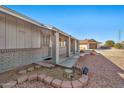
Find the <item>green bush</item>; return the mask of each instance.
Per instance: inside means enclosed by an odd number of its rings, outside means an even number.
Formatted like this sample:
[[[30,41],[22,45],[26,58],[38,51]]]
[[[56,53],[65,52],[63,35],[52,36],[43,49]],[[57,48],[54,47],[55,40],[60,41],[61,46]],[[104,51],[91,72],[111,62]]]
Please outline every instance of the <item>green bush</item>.
[[[116,43],[114,47],[118,49],[121,49],[122,47],[123,46],[119,43]]]
[[[108,40],[105,42],[105,46],[108,47],[114,47],[115,42],[112,40]]]

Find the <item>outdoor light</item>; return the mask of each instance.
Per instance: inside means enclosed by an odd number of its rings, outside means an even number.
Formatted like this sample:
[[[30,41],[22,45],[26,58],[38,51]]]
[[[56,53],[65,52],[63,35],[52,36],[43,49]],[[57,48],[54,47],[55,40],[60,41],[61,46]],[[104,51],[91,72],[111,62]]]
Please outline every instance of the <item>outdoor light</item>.
[[[83,72],[81,73],[87,75],[88,73],[88,68],[86,67],[83,68],[83,66],[81,71]]]

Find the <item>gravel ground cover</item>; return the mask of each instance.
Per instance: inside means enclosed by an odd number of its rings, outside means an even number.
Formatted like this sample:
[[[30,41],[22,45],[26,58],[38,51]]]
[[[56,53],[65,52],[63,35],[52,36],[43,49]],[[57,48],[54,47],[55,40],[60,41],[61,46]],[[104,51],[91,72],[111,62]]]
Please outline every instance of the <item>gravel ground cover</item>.
[[[104,88],[108,87],[112,88],[110,87],[124,87],[124,79],[122,79],[119,75],[119,73],[123,73],[124,75],[124,71],[121,69],[106,57],[100,54],[98,55],[85,55],[83,58],[82,56],[78,62],[78,64],[82,65],[84,68],[84,66],[88,67],[89,71],[89,81],[88,86],[85,87],[91,88],[104,87]]]
[[[88,75],[89,77],[88,86],[87,84],[86,88],[124,88],[124,78],[121,77],[120,74],[124,75],[124,69],[123,71],[124,66],[123,59],[124,61],[124,56],[122,51],[102,51],[102,52],[100,51],[101,54],[95,55],[86,55],[82,57],[81,56],[77,63],[77,64],[82,67],[82,66],[85,67],[85,66],[88,67],[89,71]],[[29,88],[52,88],[52,86],[42,83],[44,82],[34,81],[28,81],[21,84],[16,85],[15,87],[20,88],[24,88],[22,87]],[[52,71],[49,69],[45,69],[41,68],[40,71],[41,73],[45,72],[50,74],[48,75],[52,75],[57,77],[61,79],[61,75],[58,75],[61,73],[62,75],[63,71],[64,70],[57,68],[55,69],[57,70]],[[5,76],[7,80],[7,75],[9,79],[10,77],[8,76],[13,76],[13,80],[16,76],[17,77],[15,73],[16,73],[15,69],[14,71],[6,72],[8,73],[3,74],[3,77],[1,74],[0,80],[4,80],[4,78]],[[33,72],[29,72],[32,73],[36,72],[39,70],[34,70]],[[59,71],[60,73],[57,72]]]

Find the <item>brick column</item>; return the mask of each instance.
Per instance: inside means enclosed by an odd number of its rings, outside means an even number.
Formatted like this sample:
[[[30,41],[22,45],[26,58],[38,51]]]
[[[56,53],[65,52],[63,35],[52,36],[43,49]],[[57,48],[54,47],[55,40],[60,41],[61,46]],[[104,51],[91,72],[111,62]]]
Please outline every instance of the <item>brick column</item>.
[[[66,51],[67,53],[67,57],[70,57],[71,53],[71,37],[69,35],[67,42],[67,47]]]
[[[60,33],[56,32],[53,37],[53,39],[52,43],[53,41],[52,46],[52,56],[53,62],[54,64],[58,64],[59,62],[59,34]]]

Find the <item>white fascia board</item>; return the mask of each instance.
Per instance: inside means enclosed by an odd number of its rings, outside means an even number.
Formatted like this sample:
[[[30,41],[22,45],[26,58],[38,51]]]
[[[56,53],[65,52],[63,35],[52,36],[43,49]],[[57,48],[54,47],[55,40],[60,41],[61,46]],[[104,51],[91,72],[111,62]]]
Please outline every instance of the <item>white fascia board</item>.
[[[78,40],[76,38],[68,34],[63,31],[62,31],[55,27],[53,27],[53,29],[64,35],[68,37],[72,37],[70,38],[75,39]]]
[[[23,20],[36,25],[42,27],[44,27],[43,24],[40,23],[28,17],[18,13],[6,7],[2,6],[0,6],[0,11],[5,13],[16,17]]]
[[[46,28],[50,30],[56,31],[66,36],[70,37],[74,39],[77,39],[68,34],[60,30],[55,27],[50,28],[46,26],[45,25],[38,22],[28,17],[16,12],[16,11],[10,9],[4,6],[0,6],[0,11],[5,13],[16,17],[23,20],[36,25],[40,27]]]

